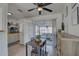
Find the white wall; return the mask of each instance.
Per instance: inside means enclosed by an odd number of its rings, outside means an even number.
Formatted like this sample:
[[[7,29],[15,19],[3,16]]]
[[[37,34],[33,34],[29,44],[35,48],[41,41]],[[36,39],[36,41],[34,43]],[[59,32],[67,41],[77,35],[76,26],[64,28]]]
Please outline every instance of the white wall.
[[[56,25],[57,29],[61,29],[62,16],[62,14],[60,13],[55,13],[57,14],[46,15],[34,17],[33,17],[28,20],[35,20],[33,21],[38,20],[50,20],[53,19],[51,20],[56,19]]]
[[[2,9],[2,11],[0,10],[0,14],[1,12],[0,16],[3,16],[1,17],[0,18],[0,25],[1,23],[0,27],[0,31],[3,31],[1,32],[0,33],[0,56],[4,56],[8,55],[8,51],[7,38],[7,17],[8,9],[8,5],[6,4],[2,4],[4,3],[0,4],[0,8]]]
[[[64,19],[63,17],[64,20],[63,20],[65,27],[65,32],[68,33],[69,33],[69,25],[71,17],[70,5],[71,4],[66,4],[65,7],[63,11],[64,17],[63,15]],[[68,15],[69,16],[65,17],[66,11],[66,5],[68,6]]]
[[[68,15],[65,19],[64,17],[65,28],[65,32],[66,32],[73,35],[78,36],[79,36],[79,24],[75,25],[72,24],[72,18],[71,17],[72,13],[71,4],[66,4],[68,7]],[[78,6],[79,6],[79,5],[75,5]],[[75,18],[74,20],[76,21]],[[64,12],[65,12],[65,11],[64,10]]]
[[[24,42],[24,30],[23,27],[24,29],[24,24],[23,23],[19,23],[20,29],[20,44],[23,44]]]
[[[19,21],[20,27],[20,44],[24,44],[25,46],[26,42],[30,41],[33,36],[34,38],[34,23],[33,25],[32,21],[29,20],[25,18],[23,19],[21,19],[20,23]],[[26,22],[26,20],[27,20],[27,21]]]
[[[28,22],[24,23],[24,43],[25,43],[31,40],[32,37],[34,37],[34,27],[32,23],[33,22]]]

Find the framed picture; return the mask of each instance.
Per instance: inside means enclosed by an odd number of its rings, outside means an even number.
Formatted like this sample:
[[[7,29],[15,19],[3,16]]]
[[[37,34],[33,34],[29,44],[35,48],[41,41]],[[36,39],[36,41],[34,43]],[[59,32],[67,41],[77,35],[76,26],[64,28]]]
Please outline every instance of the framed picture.
[[[72,20],[72,24],[75,25],[79,24],[79,7],[78,6],[72,10],[72,14],[71,18]]]

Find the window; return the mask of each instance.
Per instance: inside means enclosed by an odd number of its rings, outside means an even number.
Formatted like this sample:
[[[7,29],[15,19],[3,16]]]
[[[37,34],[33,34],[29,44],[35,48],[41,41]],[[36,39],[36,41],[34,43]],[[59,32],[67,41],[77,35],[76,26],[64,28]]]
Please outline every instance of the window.
[[[44,26],[45,27],[40,27],[36,25],[35,28],[36,35],[40,35],[48,33],[52,33],[52,27],[48,27]]]

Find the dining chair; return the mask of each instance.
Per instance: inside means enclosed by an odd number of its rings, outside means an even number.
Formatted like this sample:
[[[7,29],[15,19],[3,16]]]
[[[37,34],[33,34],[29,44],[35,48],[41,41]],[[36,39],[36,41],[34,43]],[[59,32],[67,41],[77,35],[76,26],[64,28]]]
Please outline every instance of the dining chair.
[[[38,52],[36,48],[32,48],[31,55],[32,56],[38,56]]]
[[[46,46],[46,39],[40,47],[40,55],[46,56],[47,55]]]

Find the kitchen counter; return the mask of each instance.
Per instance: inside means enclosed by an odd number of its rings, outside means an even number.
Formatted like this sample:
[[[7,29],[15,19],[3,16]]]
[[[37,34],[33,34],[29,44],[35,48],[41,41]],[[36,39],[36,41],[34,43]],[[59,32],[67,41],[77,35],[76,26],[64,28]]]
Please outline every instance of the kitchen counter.
[[[17,42],[16,41],[20,40],[20,33],[18,32],[14,33],[8,33],[8,41],[9,45],[11,43]]]
[[[61,33],[61,35],[62,39],[60,40],[68,40],[75,41],[79,41],[79,37],[77,36],[76,36],[69,34],[65,33]]]
[[[21,32],[10,32],[7,34],[19,34]]]
[[[4,30],[0,30],[0,32],[4,32]]]

